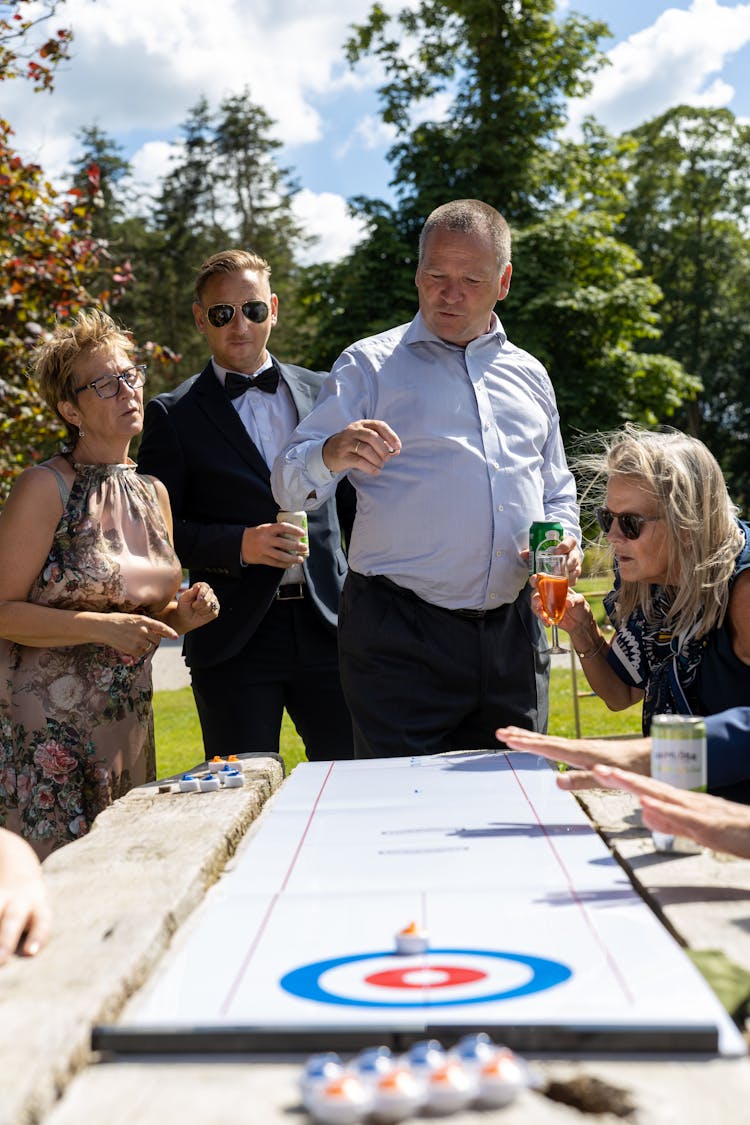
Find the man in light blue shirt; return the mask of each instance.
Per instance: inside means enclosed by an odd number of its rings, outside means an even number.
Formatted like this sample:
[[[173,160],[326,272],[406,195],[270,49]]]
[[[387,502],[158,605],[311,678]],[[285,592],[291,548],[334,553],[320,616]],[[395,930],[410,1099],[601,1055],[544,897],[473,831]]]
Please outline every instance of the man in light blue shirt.
[[[461,200],[436,209],[422,231],[416,280],[420,311],[412,322],[353,345],[340,356],[312,412],[303,420],[274,464],[271,487],[278,502],[287,508],[314,508],[325,501],[345,473],[357,491],[357,511],[349,549],[349,572],[340,607],[339,641],[342,682],[355,725],[355,751],[358,756],[389,756],[494,746],[499,713],[526,729],[547,729],[548,658],[543,651],[542,631],[529,608],[527,553],[530,524],[536,520],[559,520],[565,529],[560,551],[569,555],[572,582],[580,571],[580,533],[574,481],[566,465],[553,387],[541,363],[509,341],[493,309],[510,291],[510,230],[499,212],[476,200]]]

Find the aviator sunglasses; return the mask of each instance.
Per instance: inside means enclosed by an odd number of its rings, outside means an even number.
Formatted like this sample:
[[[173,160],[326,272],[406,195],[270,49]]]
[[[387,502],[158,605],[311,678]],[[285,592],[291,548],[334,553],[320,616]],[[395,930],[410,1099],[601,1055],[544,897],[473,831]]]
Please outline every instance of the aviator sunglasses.
[[[618,521],[619,527],[624,537],[629,540],[637,540],[641,533],[644,523],[655,522],[663,518],[659,516],[648,517],[632,513],[613,513],[606,507],[597,507],[594,514],[600,527],[605,534],[609,533],[614,521]]]
[[[222,328],[230,323],[234,318],[236,310],[240,308],[244,317],[253,323],[259,324],[264,322],[269,314],[269,306],[265,301],[253,300],[245,302],[240,305],[223,302],[214,304],[207,308],[206,313],[209,322],[213,327]]]

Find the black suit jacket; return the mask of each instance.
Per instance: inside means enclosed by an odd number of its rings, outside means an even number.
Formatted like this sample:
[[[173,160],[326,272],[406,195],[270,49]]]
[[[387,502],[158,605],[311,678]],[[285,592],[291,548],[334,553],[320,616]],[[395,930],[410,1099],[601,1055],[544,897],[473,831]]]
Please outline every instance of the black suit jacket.
[[[279,568],[261,565],[241,566],[241,541],[244,527],[274,522],[279,508],[271,493],[269,468],[245,429],[209,362],[205,369],[176,388],[149,401],[145,411],[144,430],[138,457],[138,471],[161,479],[168,491],[173,512],[175,549],[183,565],[189,569],[191,582],[208,580],[221,602],[218,619],[185,635],[184,651],[188,665],[203,668],[231,658],[245,646],[270,606],[284,572]],[[340,509],[347,540],[353,517],[354,495],[348,484],[330,501],[309,515],[310,557],[304,564],[309,593],[324,622],[333,630],[337,624],[338,600],[347,569],[338,515]],[[300,419],[311,411],[325,375],[292,365],[276,364],[291,393]]]

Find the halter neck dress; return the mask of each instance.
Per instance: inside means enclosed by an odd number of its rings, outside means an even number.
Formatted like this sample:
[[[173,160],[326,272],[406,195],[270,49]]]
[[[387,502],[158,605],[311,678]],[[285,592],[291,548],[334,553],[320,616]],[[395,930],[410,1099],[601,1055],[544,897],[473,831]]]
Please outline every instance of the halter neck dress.
[[[137,660],[111,647],[89,643],[49,648],[31,647],[0,639],[0,821],[49,851],[85,834],[100,811],[133,786],[155,778],[151,669],[152,654]],[[146,613],[160,610],[171,600],[180,585],[181,568],[169,540],[152,481],[137,474],[133,464],[73,464],[74,481],[54,467],[60,457],[39,466],[56,474],[64,511],[55,532],[50,553],[27,598],[30,602],[59,609]]]

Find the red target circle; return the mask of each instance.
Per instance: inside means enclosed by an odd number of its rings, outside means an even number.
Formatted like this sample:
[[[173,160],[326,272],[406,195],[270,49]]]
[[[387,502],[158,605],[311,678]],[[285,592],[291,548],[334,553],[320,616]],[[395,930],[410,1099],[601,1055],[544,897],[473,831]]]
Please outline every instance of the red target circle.
[[[417,964],[375,973],[364,978],[366,983],[380,987],[399,989],[431,989],[473,983],[487,978],[487,973],[478,970],[450,965],[430,964],[428,965]],[[434,974],[443,974],[442,979],[420,979]]]

